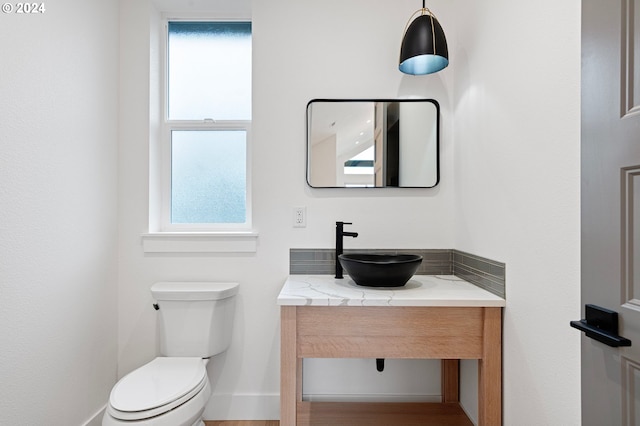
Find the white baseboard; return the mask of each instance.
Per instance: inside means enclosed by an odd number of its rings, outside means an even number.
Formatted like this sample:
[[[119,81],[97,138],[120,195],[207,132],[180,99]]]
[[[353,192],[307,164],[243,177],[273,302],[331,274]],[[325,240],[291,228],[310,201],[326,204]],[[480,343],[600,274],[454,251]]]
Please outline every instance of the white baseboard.
[[[279,420],[279,412],[280,398],[279,394],[236,394],[232,395],[212,394],[203,414],[205,420]]]
[[[82,426],[101,426],[104,413],[106,409],[106,403],[102,408],[95,413],[89,420],[85,422]]]
[[[369,402],[373,403],[392,402],[433,402],[438,403],[442,401],[441,395],[425,395],[415,394],[411,395],[399,394],[304,394],[302,399],[306,401],[323,402]]]

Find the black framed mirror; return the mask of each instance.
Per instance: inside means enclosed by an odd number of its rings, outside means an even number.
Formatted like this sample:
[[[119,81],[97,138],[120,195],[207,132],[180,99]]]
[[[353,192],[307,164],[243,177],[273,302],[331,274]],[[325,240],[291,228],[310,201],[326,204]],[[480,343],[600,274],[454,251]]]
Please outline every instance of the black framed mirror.
[[[439,122],[440,108],[438,102],[432,99],[314,99],[307,103],[307,182],[312,188],[377,187],[432,188],[439,183]]]

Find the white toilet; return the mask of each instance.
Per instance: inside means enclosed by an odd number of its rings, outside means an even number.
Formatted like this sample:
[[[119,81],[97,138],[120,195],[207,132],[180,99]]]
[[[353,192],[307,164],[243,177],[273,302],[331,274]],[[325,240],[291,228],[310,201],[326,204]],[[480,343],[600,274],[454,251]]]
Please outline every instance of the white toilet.
[[[157,303],[161,349],[161,356],[123,377],[112,389],[108,406],[103,418],[102,426],[137,426],[142,425],[165,426],[203,426],[202,415],[211,394],[211,390],[206,368],[208,358],[225,351],[230,344],[236,295],[238,291],[238,283],[192,282],[158,282],[151,287],[152,294]]]

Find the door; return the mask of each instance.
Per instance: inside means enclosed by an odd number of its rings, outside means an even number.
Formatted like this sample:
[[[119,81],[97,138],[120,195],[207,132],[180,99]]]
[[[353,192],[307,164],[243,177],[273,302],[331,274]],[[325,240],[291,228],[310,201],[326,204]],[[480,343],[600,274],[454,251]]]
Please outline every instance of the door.
[[[582,49],[581,202],[582,236],[581,249],[582,303],[600,306],[619,313],[619,334],[631,340],[632,346],[615,348],[583,335],[581,344],[582,364],[582,419],[584,425],[640,425],[640,0],[582,0]]]

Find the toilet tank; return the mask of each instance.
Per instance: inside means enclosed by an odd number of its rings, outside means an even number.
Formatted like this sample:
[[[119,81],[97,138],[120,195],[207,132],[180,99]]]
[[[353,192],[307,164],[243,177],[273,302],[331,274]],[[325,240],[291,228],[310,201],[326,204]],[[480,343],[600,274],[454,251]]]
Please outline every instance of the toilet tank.
[[[238,291],[239,284],[226,282],[157,282],[151,288],[151,292],[158,305],[158,318],[160,338],[160,351],[163,356],[186,357],[198,357],[207,358],[225,351],[229,347],[233,325],[235,306],[235,296]]]

